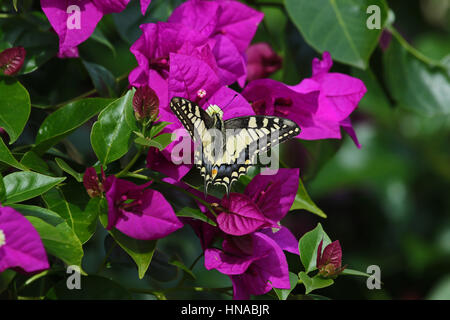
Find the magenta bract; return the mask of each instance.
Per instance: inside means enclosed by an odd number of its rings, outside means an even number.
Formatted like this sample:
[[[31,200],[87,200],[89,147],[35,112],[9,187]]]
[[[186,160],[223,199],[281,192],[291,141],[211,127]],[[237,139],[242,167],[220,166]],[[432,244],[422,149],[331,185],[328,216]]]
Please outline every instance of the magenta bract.
[[[0,273],[9,268],[13,268],[28,273],[32,273],[48,269],[49,265],[45,249],[38,233],[29,221],[17,211],[9,207],[0,207]]]
[[[59,37],[59,51],[58,56],[61,58],[67,58],[78,57],[78,50],[77,46],[89,38],[94,31],[98,23],[105,14],[122,12],[131,0],[81,0],[77,1],[57,0],[41,0],[41,7]],[[142,12],[144,15],[151,1],[151,0],[141,0],[141,6]]]
[[[149,184],[141,185],[140,186],[128,181],[116,178],[115,176],[108,176],[107,181],[106,197],[108,204],[108,222],[107,229],[109,230],[114,227],[130,237],[141,240],[153,240],[162,238],[177,230],[183,226],[183,225],[177,217],[171,206],[159,192],[154,190],[146,189]]]

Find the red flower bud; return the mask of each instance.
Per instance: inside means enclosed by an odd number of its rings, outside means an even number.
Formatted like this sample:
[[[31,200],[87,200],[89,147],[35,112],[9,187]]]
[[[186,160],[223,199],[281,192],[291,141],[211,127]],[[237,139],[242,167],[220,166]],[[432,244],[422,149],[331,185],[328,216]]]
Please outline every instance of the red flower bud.
[[[136,91],[133,100],[133,106],[135,113],[136,117],[139,121],[143,119],[151,119],[152,121],[156,120],[159,113],[159,100],[154,90],[147,86],[142,87],[138,87]]]
[[[319,243],[317,255],[316,265],[319,270],[319,274],[325,277],[335,277],[344,270],[346,266],[341,267],[342,263],[342,250],[339,241],[337,240],[331,243],[322,251],[323,240]]]
[[[97,175],[96,170],[92,167],[88,168],[87,168],[83,177],[83,183],[89,196],[92,198],[99,197],[105,190],[103,185],[100,181]],[[104,182],[105,178],[102,169],[102,174],[103,180]]]
[[[26,54],[26,50],[22,47],[16,47],[10,48],[5,50],[0,53],[0,70],[2,70],[4,75],[13,75],[17,73],[22,67],[25,59]]]
[[[247,80],[250,81],[257,79],[266,78],[281,68],[283,59],[271,48],[269,44],[265,43],[258,43],[250,46],[247,50],[247,65],[248,73]]]

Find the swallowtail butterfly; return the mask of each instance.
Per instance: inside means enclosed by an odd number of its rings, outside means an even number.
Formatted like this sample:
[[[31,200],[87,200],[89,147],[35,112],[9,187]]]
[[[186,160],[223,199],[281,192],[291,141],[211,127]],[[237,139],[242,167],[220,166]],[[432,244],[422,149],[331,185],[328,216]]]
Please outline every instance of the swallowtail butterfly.
[[[257,156],[268,151],[273,147],[287,140],[296,136],[300,133],[300,128],[296,123],[290,120],[274,116],[246,116],[223,120],[223,111],[216,105],[210,105],[206,111],[193,102],[179,97],[174,97],[170,104],[172,110],[188,132],[196,145],[195,162],[205,180],[205,197],[209,184],[225,186],[228,196],[232,183],[238,180],[240,176],[245,174],[250,166],[257,164]]]

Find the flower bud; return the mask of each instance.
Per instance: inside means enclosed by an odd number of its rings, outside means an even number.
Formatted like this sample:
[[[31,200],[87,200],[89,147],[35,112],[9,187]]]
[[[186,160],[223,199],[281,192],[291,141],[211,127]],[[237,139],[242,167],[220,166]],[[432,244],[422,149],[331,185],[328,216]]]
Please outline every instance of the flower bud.
[[[138,87],[136,91],[133,100],[133,106],[135,113],[136,118],[139,122],[144,119],[149,119],[152,121],[156,120],[159,113],[159,101],[158,97],[153,89],[147,86],[142,87]]]
[[[98,197],[105,191],[103,185],[100,181],[97,174],[96,170],[92,167],[88,168],[87,168],[84,174],[83,179],[83,184],[89,196],[92,198]],[[102,171],[102,176],[104,176],[103,172]]]
[[[342,250],[340,244],[338,240],[331,243],[322,251],[323,239],[318,246],[316,265],[319,270],[319,274],[324,277],[331,278],[335,277],[339,274],[344,270],[346,266],[342,267]]]
[[[6,75],[13,75],[17,73],[22,68],[25,58],[26,54],[26,50],[22,47],[16,47],[10,48],[5,50],[0,53],[0,72]]]
[[[266,78],[281,68],[283,59],[271,48],[269,44],[265,43],[257,43],[250,46],[247,50],[247,65],[248,73],[247,80],[250,81],[257,79]]]

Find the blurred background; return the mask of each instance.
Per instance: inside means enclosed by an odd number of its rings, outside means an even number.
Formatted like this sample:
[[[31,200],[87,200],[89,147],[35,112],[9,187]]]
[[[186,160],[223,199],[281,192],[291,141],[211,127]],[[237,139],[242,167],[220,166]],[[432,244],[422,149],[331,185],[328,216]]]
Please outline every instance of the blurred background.
[[[299,237],[320,223],[332,240],[339,240],[343,249],[343,261],[349,268],[365,271],[369,265],[378,265],[381,270],[382,290],[367,290],[365,278],[340,276],[332,287],[319,290],[315,293],[336,299],[450,299],[450,119],[448,115],[450,106],[450,0],[394,0],[386,2],[395,16],[394,27],[405,40],[430,62],[438,62],[448,68],[438,83],[435,78],[420,77],[422,65],[414,61],[399,71],[390,61],[390,51],[377,46],[369,62],[369,69],[362,70],[335,61],[332,71],[350,74],[363,80],[369,90],[351,117],[362,147],[358,149],[347,135],[342,140],[296,141],[284,147],[298,152],[285,160],[290,164],[299,166],[307,190],[313,200],[329,217],[324,219],[302,210],[291,212],[283,222]],[[20,80],[29,91],[34,105],[31,124],[23,135],[21,143],[32,143],[37,129],[48,113],[46,106],[59,104],[92,91],[92,73],[104,69],[104,86],[113,88],[103,95],[118,96],[128,87],[127,74],[136,64],[134,56],[129,51],[129,47],[140,35],[139,25],[146,22],[165,21],[180,0],[153,0],[148,15],[144,18],[139,13],[138,1],[133,1],[123,13],[104,16],[93,37],[80,46],[81,59],[55,59],[57,36],[48,31],[48,23],[40,12],[31,19],[0,20],[2,39],[15,36],[8,29],[24,27],[20,41],[40,54],[36,56],[36,64],[40,66],[35,72],[20,76]],[[180,280],[181,275],[169,261],[175,257],[189,266],[202,251],[193,231],[187,227],[158,243],[158,250],[144,279],[138,281],[136,269],[124,252],[113,250],[112,259],[103,272],[127,287],[135,287],[135,298],[155,298],[151,295],[139,294],[139,289],[150,285],[155,288],[169,288]],[[282,1],[246,1],[267,14],[255,37],[254,42],[267,42],[283,59],[283,67],[270,77],[292,85],[311,75],[311,60],[320,56],[306,41],[286,14]],[[90,129],[88,124],[70,136],[68,141],[57,147],[69,151],[75,162],[90,166],[97,160],[88,142]],[[88,245],[84,261],[87,271],[95,272],[111,245],[111,239],[99,231]],[[194,268],[196,280],[186,279],[185,284],[214,288],[231,286],[229,279],[215,271],[205,271],[201,258]],[[230,298],[217,292],[200,291],[169,292],[166,298]],[[421,112],[421,106],[431,104],[429,91],[444,101],[445,112]],[[39,1],[24,1],[21,5],[37,13],[40,9]],[[414,91],[406,93],[407,99],[398,94],[398,87],[407,82]],[[288,256],[293,271],[300,271],[299,258]],[[304,288],[300,286],[294,292],[293,298],[302,298]],[[396,83],[389,80],[392,73],[403,76]],[[4,12],[11,1],[0,1]]]

